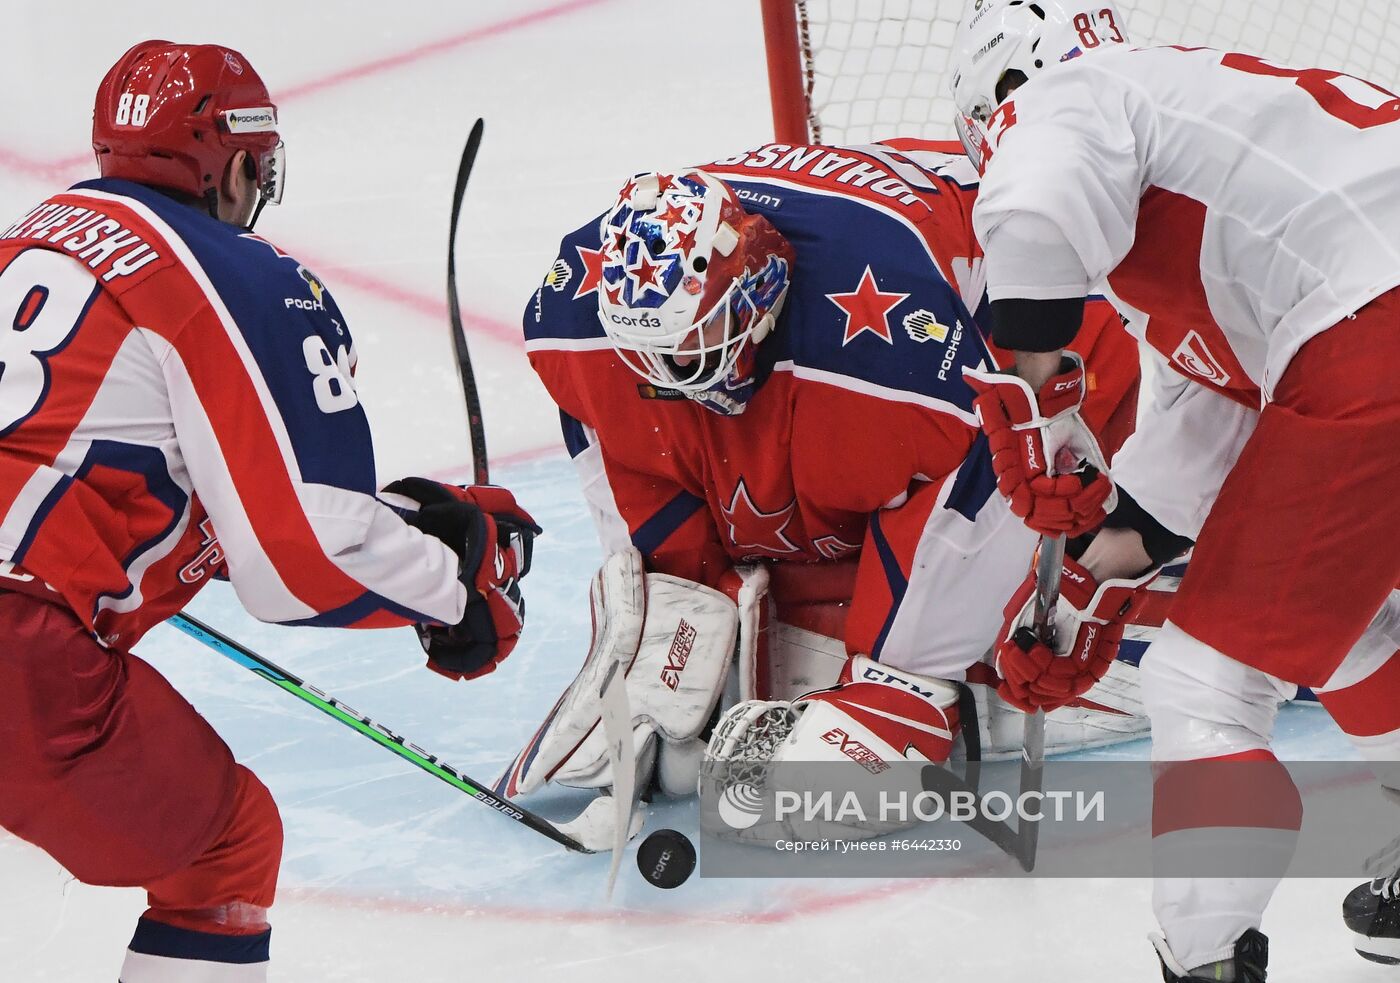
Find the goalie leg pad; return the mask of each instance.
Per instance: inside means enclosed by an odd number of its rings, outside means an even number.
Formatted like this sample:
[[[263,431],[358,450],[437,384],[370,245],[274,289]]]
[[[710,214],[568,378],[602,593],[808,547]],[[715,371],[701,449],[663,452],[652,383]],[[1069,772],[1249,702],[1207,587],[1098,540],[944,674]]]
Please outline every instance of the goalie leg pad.
[[[646,607],[645,576],[641,553],[631,547],[610,556],[595,575],[590,588],[592,636],[582,669],[562,694],[541,725],[496,784],[495,793],[511,797],[532,792],[554,777],[584,742],[600,730],[601,707],[598,695],[602,680],[618,651],[631,651],[633,664],[644,630]],[[606,747],[600,732],[595,741],[605,757]]]
[[[1139,668],[1135,664],[1118,660],[1111,665],[1103,678],[1084,694],[1070,703],[1047,714],[1045,729],[1045,752],[1050,755],[1112,745],[1146,736],[1150,726],[1142,704]],[[969,673],[971,681],[990,684],[972,686],[981,738],[981,760],[999,760],[1021,756],[1026,714],[999,698],[995,690],[995,677],[984,671]]]
[[[611,784],[597,690],[615,644],[636,645],[625,680],[638,751],[654,735],[659,740],[658,757],[667,760],[663,791],[694,787],[695,775],[684,778],[684,762],[695,757],[690,743],[708,723],[733,657],[739,619],[735,603],[719,591],[676,577],[642,573],[640,553],[630,549],[611,557],[597,576],[593,593],[594,640],[583,667],[530,743],[520,752],[496,788],[507,795],[529,793],[549,781],[582,788],[604,788]],[[618,556],[633,557],[615,566]]]

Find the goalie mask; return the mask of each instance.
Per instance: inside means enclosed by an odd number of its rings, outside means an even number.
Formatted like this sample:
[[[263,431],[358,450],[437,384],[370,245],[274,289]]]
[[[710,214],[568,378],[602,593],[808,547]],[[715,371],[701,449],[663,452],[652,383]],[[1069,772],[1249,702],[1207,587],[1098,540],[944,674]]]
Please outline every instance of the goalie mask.
[[[967,155],[981,171],[985,166],[990,137],[988,123],[1007,93],[1001,86],[1009,72],[1018,72],[1028,80],[1048,67],[1109,47],[1129,43],[1123,28],[1124,20],[1112,3],[1102,2],[1087,6],[1073,0],[976,0],[967,6],[953,45],[954,71],[951,91],[956,108],[955,125]]]
[[[601,219],[602,280],[599,291],[599,315],[603,328],[624,363],[654,386],[678,391],[711,410],[730,416],[742,413],[757,387],[755,347],[772,331],[789,287],[793,253],[789,244],[764,216],[746,214],[731,190],[718,179],[696,169],[672,174],[646,173],[629,179],[611,210]]]

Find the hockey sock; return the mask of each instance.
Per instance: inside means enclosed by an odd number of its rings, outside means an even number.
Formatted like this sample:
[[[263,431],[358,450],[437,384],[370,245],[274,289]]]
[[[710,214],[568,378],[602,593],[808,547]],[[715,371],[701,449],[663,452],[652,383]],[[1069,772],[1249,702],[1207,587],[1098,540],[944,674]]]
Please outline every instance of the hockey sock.
[[[127,952],[119,983],[266,983],[269,961],[271,928],[250,935],[232,935],[201,931],[169,924],[145,916],[139,921]]]

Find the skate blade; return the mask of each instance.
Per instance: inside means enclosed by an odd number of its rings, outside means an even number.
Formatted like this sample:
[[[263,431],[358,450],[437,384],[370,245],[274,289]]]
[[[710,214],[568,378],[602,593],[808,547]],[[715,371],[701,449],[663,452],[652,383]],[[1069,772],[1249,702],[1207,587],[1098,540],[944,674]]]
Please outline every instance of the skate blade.
[[[1400,964],[1400,938],[1393,939],[1372,937],[1353,932],[1353,945],[1356,952],[1363,958],[1372,962],[1389,965]]]

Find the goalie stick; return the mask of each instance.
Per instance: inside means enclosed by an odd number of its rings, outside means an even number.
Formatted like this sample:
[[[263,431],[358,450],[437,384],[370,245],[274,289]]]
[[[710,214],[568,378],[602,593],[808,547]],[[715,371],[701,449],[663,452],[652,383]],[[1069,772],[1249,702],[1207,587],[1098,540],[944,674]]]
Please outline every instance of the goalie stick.
[[[630,659],[614,658],[600,687],[601,719],[608,747],[608,757],[613,783],[610,799],[613,805],[613,830],[612,853],[605,894],[611,900],[622,858],[631,830],[636,796],[636,763],[634,751],[630,704],[625,688],[625,677]]]
[[[447,297],[454,349],[467,412],[475,484],[489,484],[489,470],[480,398],[468,349],[458,293],[455,256],[458,225],[466,187],[481,142],[485,122],[479,117],[472,126],[460,160],[451,207],[447,268]]]
[[[633,831],[634,781],[635,764],[631,744],[630,710],[622,680],[624,666],[615,660],[599,692],[604,724],[616,783],[611,796],[598,797],[573,821],[550,828],[560,829],[577,827],[589,835],[589,844],[584,853],[611,849],[613,854],[607,882],[607,897],[612,895],[623,850]],[[467,344],[456,278],[456,242],[464,194],[484,132],[484,119],[478,118],[470,130],[459,164],[451,206],[447,266],[447,296],[454,348],[467,413],[475,484],[489,484],[489,468],[480,398]],[[604,831],[602,813],[608,811],[612,829]]]
[[[976,715],[970,692],[964,687],[962,718],[966,721],[964,733],[967,746],[966,776],[959,776],[941,765],[927,765],[921,775],[924,790],[947,797],[955,793],[978,795],[980,788],[980,744],[976,735]],[[1042,639],[1049,640],[1058,593],[1066,540],[1062,537],[1042,537],[1037,555],[1034,629]],[[1016,860],[1027,873],[1034,869],[1038,849],[1039,821],[1022,820],[1014,827],[1007,821],[991,820],[979,811],[966,824]],[[1045,711],[1039,710],[1025,716],[1018,800],[1029,793],[1039,793],[1043,786]]]
[[[318,709],[426,772],[469,795],[506,817],[576,852],[595,853],[613,848],[612,806],[604,799],[598,799],[572,821],[556,824],[490,792],[488,787],[386,727],[189,615],[181,613],[169,619],[170,624],[222,655]]]

